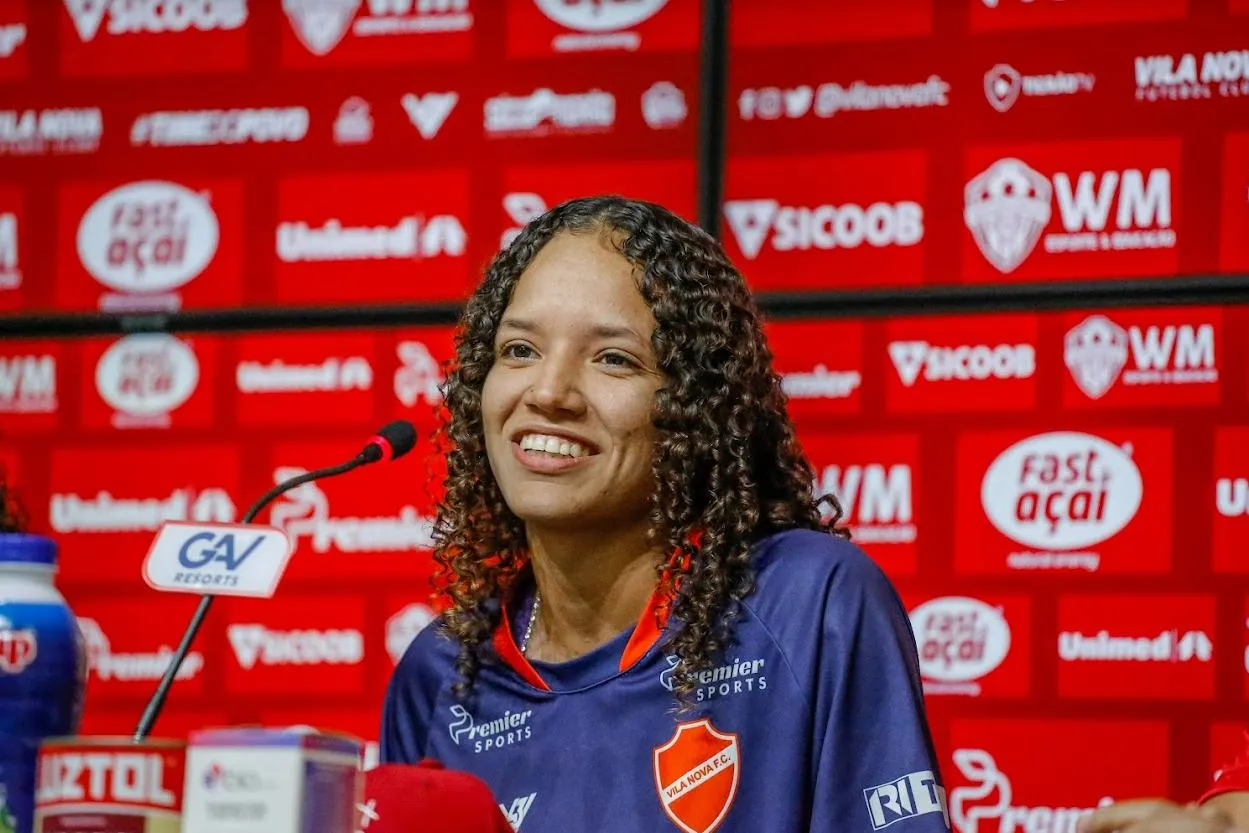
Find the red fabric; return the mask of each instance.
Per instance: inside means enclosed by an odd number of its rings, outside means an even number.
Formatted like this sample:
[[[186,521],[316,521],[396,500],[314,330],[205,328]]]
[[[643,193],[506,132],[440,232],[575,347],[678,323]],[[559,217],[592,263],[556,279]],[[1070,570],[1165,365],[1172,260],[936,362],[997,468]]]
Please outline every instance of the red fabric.
[[[1245,745],[1232,761],[1221,768],[1215,775],[1213,783],[1201,797],[1198,802],[1203,802],[1217,795],[1229,792],[1249,790],[1249,729],[1244,733]]]
[[[485,783],[471,774],[444,769],[437,761],[428,758],[418,765],[392,764],[378,766],[365,774],[364,803],[358,829],[364,833],[419,833],[424,830],[442,833],[514,833]]]

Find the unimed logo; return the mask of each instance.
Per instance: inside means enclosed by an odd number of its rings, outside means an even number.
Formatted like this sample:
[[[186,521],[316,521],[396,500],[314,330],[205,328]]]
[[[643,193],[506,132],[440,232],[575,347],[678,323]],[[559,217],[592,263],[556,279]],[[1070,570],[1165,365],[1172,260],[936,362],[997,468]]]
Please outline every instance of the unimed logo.
[[[1215,605],[1213,596],[1190,594],[1099,594],[1059,596],[1057,646],[1059,695],[1073,697],[1203,699],[1214,695]]]

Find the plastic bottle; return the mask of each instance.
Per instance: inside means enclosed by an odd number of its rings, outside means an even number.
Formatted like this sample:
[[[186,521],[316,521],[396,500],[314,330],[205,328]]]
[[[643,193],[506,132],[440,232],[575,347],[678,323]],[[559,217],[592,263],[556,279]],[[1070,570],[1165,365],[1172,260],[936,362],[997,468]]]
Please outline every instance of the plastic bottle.
[[[55,540],[33,534],[0,532],[0,833],[32,833],[36,754],[44,738],[77,734],[84,700],[86,666],[83,642],[76,619],[54,583],[58,555]]]

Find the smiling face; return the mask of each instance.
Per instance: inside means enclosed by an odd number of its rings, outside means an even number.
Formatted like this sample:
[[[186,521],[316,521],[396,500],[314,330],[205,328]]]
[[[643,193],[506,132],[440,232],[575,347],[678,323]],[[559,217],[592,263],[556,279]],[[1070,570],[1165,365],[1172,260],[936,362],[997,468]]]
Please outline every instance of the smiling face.
[[[635,283],[632,265],[597,233],[561,233],[549,240],[519,279],[495,338],[495,360],[484,382],[481,404],[487,455],[497,483],[512,512],[528,525],[553,529],[626,528],[645,521],[653,482],[651,467],[655,433],[651,421],[655,394],[663,383],[650,342],[656,321]]]

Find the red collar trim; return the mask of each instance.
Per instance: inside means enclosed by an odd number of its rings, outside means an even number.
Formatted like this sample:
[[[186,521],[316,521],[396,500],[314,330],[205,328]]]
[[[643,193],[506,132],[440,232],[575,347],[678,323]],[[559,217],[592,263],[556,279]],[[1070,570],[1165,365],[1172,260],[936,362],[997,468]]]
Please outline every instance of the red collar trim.
[[[622,674],[638,663],[660,638],[669,621],[672,603],[675,597],[674,583],[671,579],[671,565],[675,563],[679,554],[679,549],[671,559],[670,566],[652,594],[621,656],[618,669]],[[511,627],[511,615],[505,598],[502,605],[500,626],[496,629],[493,639],[494,648],[500,659],[527,682],[542,691],[551,691],[549,686],[520,650]],[[691,542],[696,548],[701,540],[701,531],[695,531],[691,536]]]
[[[528,683],[543,691],[551,691],[549,686],[520,650],[512,631],[510,621],[511,615],[505,602],[502,606],[501,625],[496,629],[493,641],[495,650],[502,661],[516,672]]]

